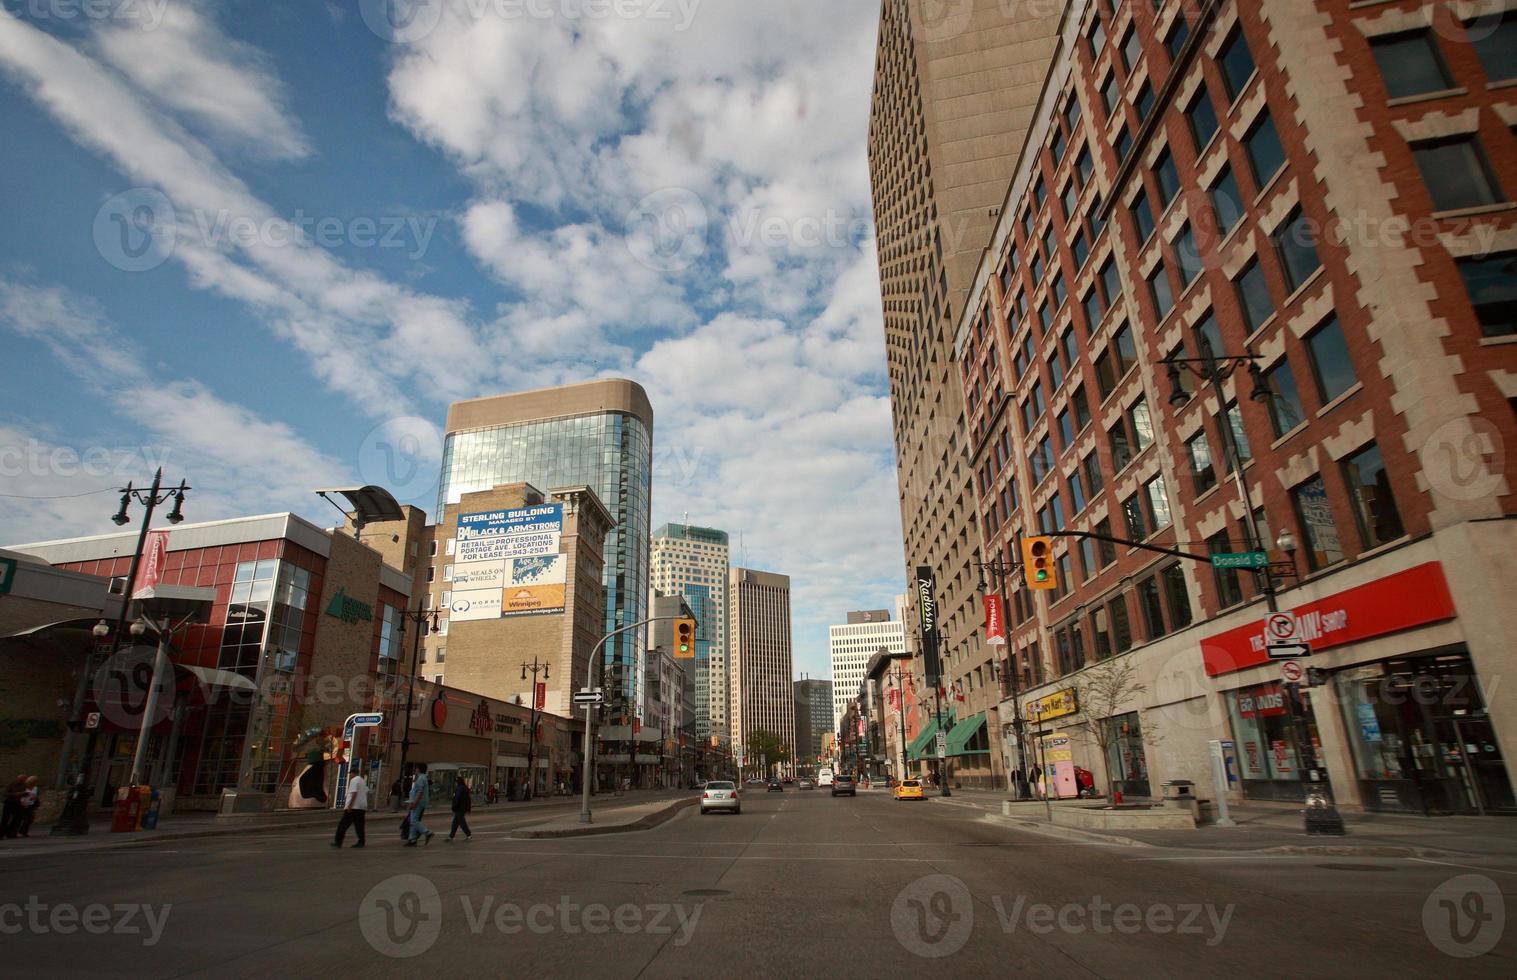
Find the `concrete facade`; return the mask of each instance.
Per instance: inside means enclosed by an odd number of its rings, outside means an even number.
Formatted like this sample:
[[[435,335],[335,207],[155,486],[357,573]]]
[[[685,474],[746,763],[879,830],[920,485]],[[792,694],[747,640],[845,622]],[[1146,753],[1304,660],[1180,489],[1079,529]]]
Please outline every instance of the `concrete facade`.
[[[905,650],[905,629],[903,621],[893,619],[890,610],[853,611],[847,614],[846,623],[829,627],[829,642],[831,666],[832,718],[831,730],[836,731],[847,706],[858,698],[861,684],[867,676],[866,669],[872,657],[883,648],[892,654],[903,654]]]
[[[725,743],[729,734],[728,601],[730,556],[729,537],[725,531],[685,524],[666,524],[653,533],[650,550],[650,582],[654,594],[683,596],[697,622],[696,659],[691,671],[695,681],[696,712],[695,735],[704,744],[713,736]]]
[[[751,732],[762,729],[775,735],[787,746],[795,747],[795,705],[792,686],[793,672],[789,576],[741,568],[731,569],[731,631],[730,650],[732,703],[731,744],[745,748]],[[755,765],[757,760],[747,759],[747,765]]]
[[[952,333],[1028,127],[1052,50],[1060,4],[1006,4],[998,0],[971,0],[950,4],[911,0],[884,0],[881,9],[868,147],[876,226],[907,578],[919,564],[933,567],[939,594],[947,677],[962,678],[987,661],[971,637],[979,618],[975,593],[974,498],[964,439],[964,395],[951,370]],[[994,699],[976,688],[972,704],[977,711],[994,706]],[[991,781],[990,771],[967,778]]]

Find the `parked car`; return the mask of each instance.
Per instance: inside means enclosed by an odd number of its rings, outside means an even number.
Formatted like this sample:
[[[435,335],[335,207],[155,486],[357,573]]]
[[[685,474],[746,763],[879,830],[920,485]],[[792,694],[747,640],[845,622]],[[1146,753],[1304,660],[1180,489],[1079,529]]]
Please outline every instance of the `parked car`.
[[[834,776],[831,788],[831,795],[835,797],[841,795],[856,796],[856,786],[853,776],[845,774],[839,774]]]
[[[741,810],[740,794],[735,782],[728,780],[714,780],[708,782],[702,790],[700,805],[701,815],[718,810],[726,810],[738,815]]]
[[[807,778],[802,778],[798,784],[798,790],[813,790],[817,787],[813,779]]]
[[[899,800],[926,800],[921,781],[917,779],[905,779],[894,788],[894,799]]]

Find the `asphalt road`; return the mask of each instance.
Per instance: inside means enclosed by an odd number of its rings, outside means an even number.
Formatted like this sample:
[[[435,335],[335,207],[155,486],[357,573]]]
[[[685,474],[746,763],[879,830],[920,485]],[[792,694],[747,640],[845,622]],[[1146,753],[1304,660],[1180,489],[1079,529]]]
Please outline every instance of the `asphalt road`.
[[[950,969],[962,975],[1104,976],[1517,976],[1517,862],[1494,858],[1442,863],[1413,859],[1233,855],[1076,843],[1004,829],[980,820],[980,811],[947,800],[900,804],[879,793],[835,799],[820,792],[746,793],[742,815],[683,813],[654,831],[548,842],[510,839],[505,831],[543,818],[542,814],[477,814],[474,840],[402,849],[388,814],[378,815],[366,849],[335,851],[324,831],[289,831],[50,855],[0,848],[0,968],[9,976],[353,975],[587,977],[883,975],[894,971]]]

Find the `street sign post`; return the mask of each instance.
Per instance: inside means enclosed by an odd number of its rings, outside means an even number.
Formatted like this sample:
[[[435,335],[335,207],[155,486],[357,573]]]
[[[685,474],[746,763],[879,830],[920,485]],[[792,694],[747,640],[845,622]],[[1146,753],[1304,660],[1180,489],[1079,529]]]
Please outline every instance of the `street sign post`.
[[[1286,660],[1281,663],[1281,676],[1283,681],[1287,683],[1299,683],[1305,677],[1305,671],[1301,664],[1298,660]]]
[[[1294,659],[1310,657],[1312,653],[1310,645],[1304,642],[1276,643],[1271,642],[1266,645],[1268,659],[1289,661]]]
[[[1295,618],[1291,613],[1275,612],[1268,615],[1265,620],[1264,629],[1267,644],[1271,644],[1296,642],[1298,638],[1298,626]]]
[[[1214,567],[1220,569],[1251,569],[1256,570],[1268,567],[1269,563],[1268,553],[1263,551],[1252,551],[1237,553],[1219,553],[1211,555],[1211,562]]]
[[[574,693],[571,700],[575,706],[586,706],[603,704],[605,699],[602,688],[583,689]]]
[[[946,758],[946,752],[947,740],[946,733],[939,731],[936,735],[936,748],[937,758],[941,759]]]

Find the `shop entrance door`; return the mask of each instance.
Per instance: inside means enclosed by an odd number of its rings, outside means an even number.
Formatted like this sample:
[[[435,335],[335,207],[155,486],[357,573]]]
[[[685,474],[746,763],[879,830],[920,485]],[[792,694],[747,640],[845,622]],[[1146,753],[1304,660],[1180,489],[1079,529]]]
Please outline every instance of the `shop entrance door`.
[[[1517,813],[1517,803],[1514,799],[1506,768],[1488,718],[1481,716],[1442,718],[1437,724],[1437,732],[1444,761],[1450,771],[1458,774],[1470,809],[1482,815],[1493,813]]]

